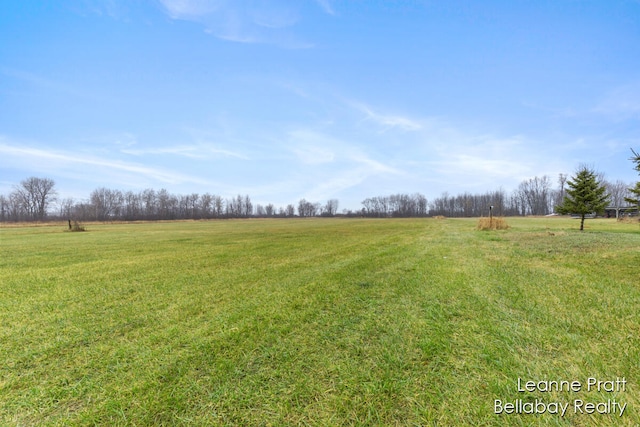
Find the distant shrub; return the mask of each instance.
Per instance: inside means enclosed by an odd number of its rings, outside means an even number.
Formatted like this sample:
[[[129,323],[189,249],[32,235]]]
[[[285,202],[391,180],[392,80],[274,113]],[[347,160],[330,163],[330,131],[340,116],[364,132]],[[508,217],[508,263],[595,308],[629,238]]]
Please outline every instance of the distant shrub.
[[[624,223],[635,223],[640,222],[640,217],[632,217],[626,216],[622,216],[618,218],[618,221]]]
[[[482,231],[489,230],[502,230],[510,228],[504,219],[505,218],[498,217],[488,218],[484,217],[479,219],[477,229]]]
[[[445,219],[446,217],[442,215],[437,215],[432,218],[436,219]]]
[[[75,232],[82,232],[86,231],[85,227],[82,225],[77,221],[73,221],[73,223],[72,224],[70,220],[69,222],[69,226],[68,231]]]

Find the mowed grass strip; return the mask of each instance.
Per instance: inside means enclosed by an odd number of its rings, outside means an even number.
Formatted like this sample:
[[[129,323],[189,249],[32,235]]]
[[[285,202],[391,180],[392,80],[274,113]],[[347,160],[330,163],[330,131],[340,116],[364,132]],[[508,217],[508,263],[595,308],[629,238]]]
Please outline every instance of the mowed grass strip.
[[[214,221],[134,224],[90,225],[86,233],[65,233],[59,227],[0,228],[0,380],[0,425],[591,425],[639,425],[638,379],[640,372],[640,291],[637,268],[640,263],[640,233],[637,225],[601,220],[587,222],[587,232],[577,232],[574,221],[563,219],[507,219],[509,230],[477,231],[477,220],[453,219],[342,219]],[[629,405],[624,415],[521,415],[494,415],[494,400],[536,399],[601,401],[614,398]],[[517,393],[516,379],[584,381],[593,376],[605,380],[626,377],[627,389],[620,393]]]

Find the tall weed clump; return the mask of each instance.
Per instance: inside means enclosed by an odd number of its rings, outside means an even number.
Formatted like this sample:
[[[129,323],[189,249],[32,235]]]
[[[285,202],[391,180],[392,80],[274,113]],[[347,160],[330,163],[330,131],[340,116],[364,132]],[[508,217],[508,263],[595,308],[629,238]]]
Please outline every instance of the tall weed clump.
[[[73,224],[70,220],[69,223],[69,227],[67,231],[74,232],[82,232],[86,231],[86,230],[85,226],[81,225],[78,221],[73,221]]]
[[[483,217],[479,219],[476,229],[481,230],[481,231],[494,230],[504,230],[509,228],[509,226],[505,220],[501,217],[497,217],[489,218]]]

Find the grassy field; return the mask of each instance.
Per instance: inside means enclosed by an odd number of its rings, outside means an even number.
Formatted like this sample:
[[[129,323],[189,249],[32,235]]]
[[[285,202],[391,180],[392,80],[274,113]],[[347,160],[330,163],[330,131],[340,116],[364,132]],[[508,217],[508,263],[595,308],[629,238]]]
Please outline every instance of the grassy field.
[[[65,226],[0,228],[0,425],[173,425],[448,426],[465,425],[640,426],[640,225],[587,219],[587,231],[579,233],[576,220],[553,218],[508,218],[510,230],[476,231],[477,219],[353,219],[251,220],[89,225],[85,233],[64,233]],[[518,381],[579,381],[580,391],[518,391]],[[568,405],[564,414],[538,414],[497,412],[519,403],[525,411],[538,403]],[[587,390],[589,377],[601,382],[601,390]],[[591,415],[585,402],[598,404]]]

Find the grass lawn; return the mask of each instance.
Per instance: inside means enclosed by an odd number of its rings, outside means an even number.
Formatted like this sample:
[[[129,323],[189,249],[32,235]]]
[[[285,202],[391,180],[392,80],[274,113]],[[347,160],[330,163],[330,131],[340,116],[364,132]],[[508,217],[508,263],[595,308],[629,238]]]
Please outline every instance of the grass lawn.
[[[507,218],[510,230],[476,231],[477,219],[335,219],[251,220],[89,225],[84,233],[64,232],[64,226],[0,228],[0,425],[177,425],[446,426],[469,425],[640,426],[640,226],[607,220],[586,220],[586,232],[579,232],[576,220],[557,218]],[[518,391],[518,377],[523,381],[579,381],[580,391],[551,390]],[[497,405],[535,409],[536,403],[568,405],[565,414],[497,413]],[[601,390],[587,390],[589,377],[601,382]],[[597,404],[589,415],[587,402]]]

